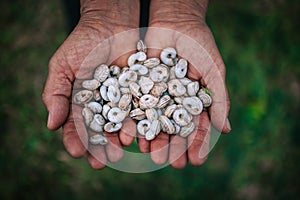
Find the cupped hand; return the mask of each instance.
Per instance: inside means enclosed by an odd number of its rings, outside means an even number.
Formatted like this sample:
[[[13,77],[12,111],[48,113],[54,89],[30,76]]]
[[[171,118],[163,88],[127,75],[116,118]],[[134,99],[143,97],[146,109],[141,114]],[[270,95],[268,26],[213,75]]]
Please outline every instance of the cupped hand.
[[[91,77],[96,66],[103,63],[112,64],[116,64],[120,66],[126,66],[128,55],[123,55],[119,57],[123,52],[129,52],[135,49],[135,45],[139,38],[139,34],[137,30],[139,23],[139,0],[133,0],[95,1],[81,0],[81,18],[78,25],[75,29],[58,49],[49,62],[49,67],[48,76],[42,97],[49,113],[47,126],[51,131],[63,127],[63,142],[70,155],[77,158],[86,155],[92,167],[96,169],[100,169],[105,167],[107,161],[114,162],[118,161],[123,155],[122,145],[129,145],[132,141],[134,137],[128,135],[128,131],[121,130],[120,137],[116,134],[106,134],[110,142],[105,147],[101,146],[89,146],[88,141],[88,134],[83,122],[81,114],[82,107],[76,106],[71,106],[72,91],[77,89],[81,86],[74,81]],[[110,37],[117,34],[118,37]],[[129,121],[126,123],[133,123]]]
[[[204,163],[210,150],[209,144],[211,124],[219,131],[223,133],[227,133],[231,130],[229,121],[227,120],[230,104],[225,82],[225,67],[216,45],[212,34],[205,22],[205,17],[207,6],[207,0],[201,0],[174,1],[164,0],[152,0],[150,10],[150,21],[148,30],[146,34],[145,42],[149,48],[148,53],[148,57],[159,57],[160,52],[163,48],[170,47],[174,47],[177,51],[178,55],[189,61],[188,77],[194,80],[198,80],[204,86],[213,93],[213,102],[211,106],[207,111],[203,111],[198,117],[193,117],[197,125],[196,128],[191,135],[186,138],[178,136],[170,136],[166,134],[159,134],[157,138],[150,142],[142,138],[138,139],[140,150],[145,153],[150,152],[152,160],[157,164],[163,164],[168,162],[175,168],[182,168],[189,162],[193,165],[199,166]]]

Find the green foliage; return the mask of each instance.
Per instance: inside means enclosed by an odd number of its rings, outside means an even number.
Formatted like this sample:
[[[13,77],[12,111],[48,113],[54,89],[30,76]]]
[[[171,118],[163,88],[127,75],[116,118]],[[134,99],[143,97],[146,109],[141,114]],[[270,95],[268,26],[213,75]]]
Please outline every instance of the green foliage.
[[[62,7],[58,0],[45,2],[33,0],[3,2],[4,11],[0,13],[0,23],[2,28],[0,32],[0,62],[1,66],[0,81],[0,126],[1,130],[0,167],[0,199],[150,199],[297,199],[299,195],[299,164],[300,151],[299,147],[300,73],[299,62],[300,44],[298,19],[299,5],[297,0],[283,1],[260,1],[256,0],[238,1],[225,1],[219,0],[211,1],[208,13],[208,23],[211,28],[227,68],[227,82],[231,100],[230,118],[232,125],[232,133],[221,136],[206,163],[201,167],[188,166],[182,170],[176,170],[168,167],[158,171],[144,174],[132,174],[122,173],[109,168],[99,171],[92,170],[85,159],[73,159],[66,153],[62,144],[60,131],[54,133],[46,130],[46,111],[41,100],[42,89],[46,76],[48,60],[58,46],[67,37]],[[136,150],[136,144],[128,148],[132,151]]]

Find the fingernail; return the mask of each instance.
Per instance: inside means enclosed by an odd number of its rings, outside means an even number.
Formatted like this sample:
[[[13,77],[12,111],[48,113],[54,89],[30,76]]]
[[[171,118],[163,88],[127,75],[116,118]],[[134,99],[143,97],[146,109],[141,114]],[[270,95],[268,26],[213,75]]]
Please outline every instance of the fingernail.
[[[49,126],[51,122],[51,113],[48,114],[47,126],[49,129]]]
[[[231,130],[231,126],[228,118],[227,117],[225,126],[226,132],[230,132]]]

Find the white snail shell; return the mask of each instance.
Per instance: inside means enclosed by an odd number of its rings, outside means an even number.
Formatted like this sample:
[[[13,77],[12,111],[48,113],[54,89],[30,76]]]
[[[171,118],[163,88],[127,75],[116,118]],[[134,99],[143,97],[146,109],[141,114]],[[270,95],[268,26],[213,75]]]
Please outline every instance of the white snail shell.
[[[105,131],[109,133],[117,132],[122,128],[124,119],[128,116],[138,121],[136,127],[139,134],[145,136],[145,140],[152,140],[162,131],[168,134],[177,134],[185,138],[194,131],[195,125],[192,121],[194,115],[199,115],[202,111],[204,107],[209,107],[212,102],[211,96],[207,94],[205,89],[199,90],[201,84],[197,81],[193,81],[187,77],[188,67],[188,62],[184,58],[178,59],[177,53],[175,49],[169,47],[162,50],[159,58],[147,58],[146,52],[147,48],[143,41],[140,40],[137,44],[137,52],[129,56],[127,62],[128,66],[121,66],[113,65],[109,67],[105,64],[101,64],[95,69],[93,77],[82,82],[82,90],[76,93],[73,97],[73,102],[84,106],[82,110],[82,116],[88,129],[101,133]],[[101,134],[95,134],[88,139],[90,143],[96,145],[105,145],[109,141]]]
[[[175,49],[170,47],[163,49],[160,55],[161,61],[165,64],[169,66],[174,66],[177,62],[177,53]]]

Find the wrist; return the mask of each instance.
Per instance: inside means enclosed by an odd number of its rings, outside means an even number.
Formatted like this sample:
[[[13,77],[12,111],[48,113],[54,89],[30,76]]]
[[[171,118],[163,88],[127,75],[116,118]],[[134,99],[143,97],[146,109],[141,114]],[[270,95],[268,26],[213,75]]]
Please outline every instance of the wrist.
[[[208,4],[208,0],[156,0],[152,0],[151,2],[150,13],[149,23],[150,25],[161,24],[159,25],[170,22],[175,23],[173,22],[182,23],[188,22],[191,23],[205,23],[206,13]]]
[[[137,28],[139,21],[139,0],[80,0],[81,7],[80,8],[81,20],[80,18],[81,23],[86,23],[90,25],[97,24],[109,26],[118,27]]]

